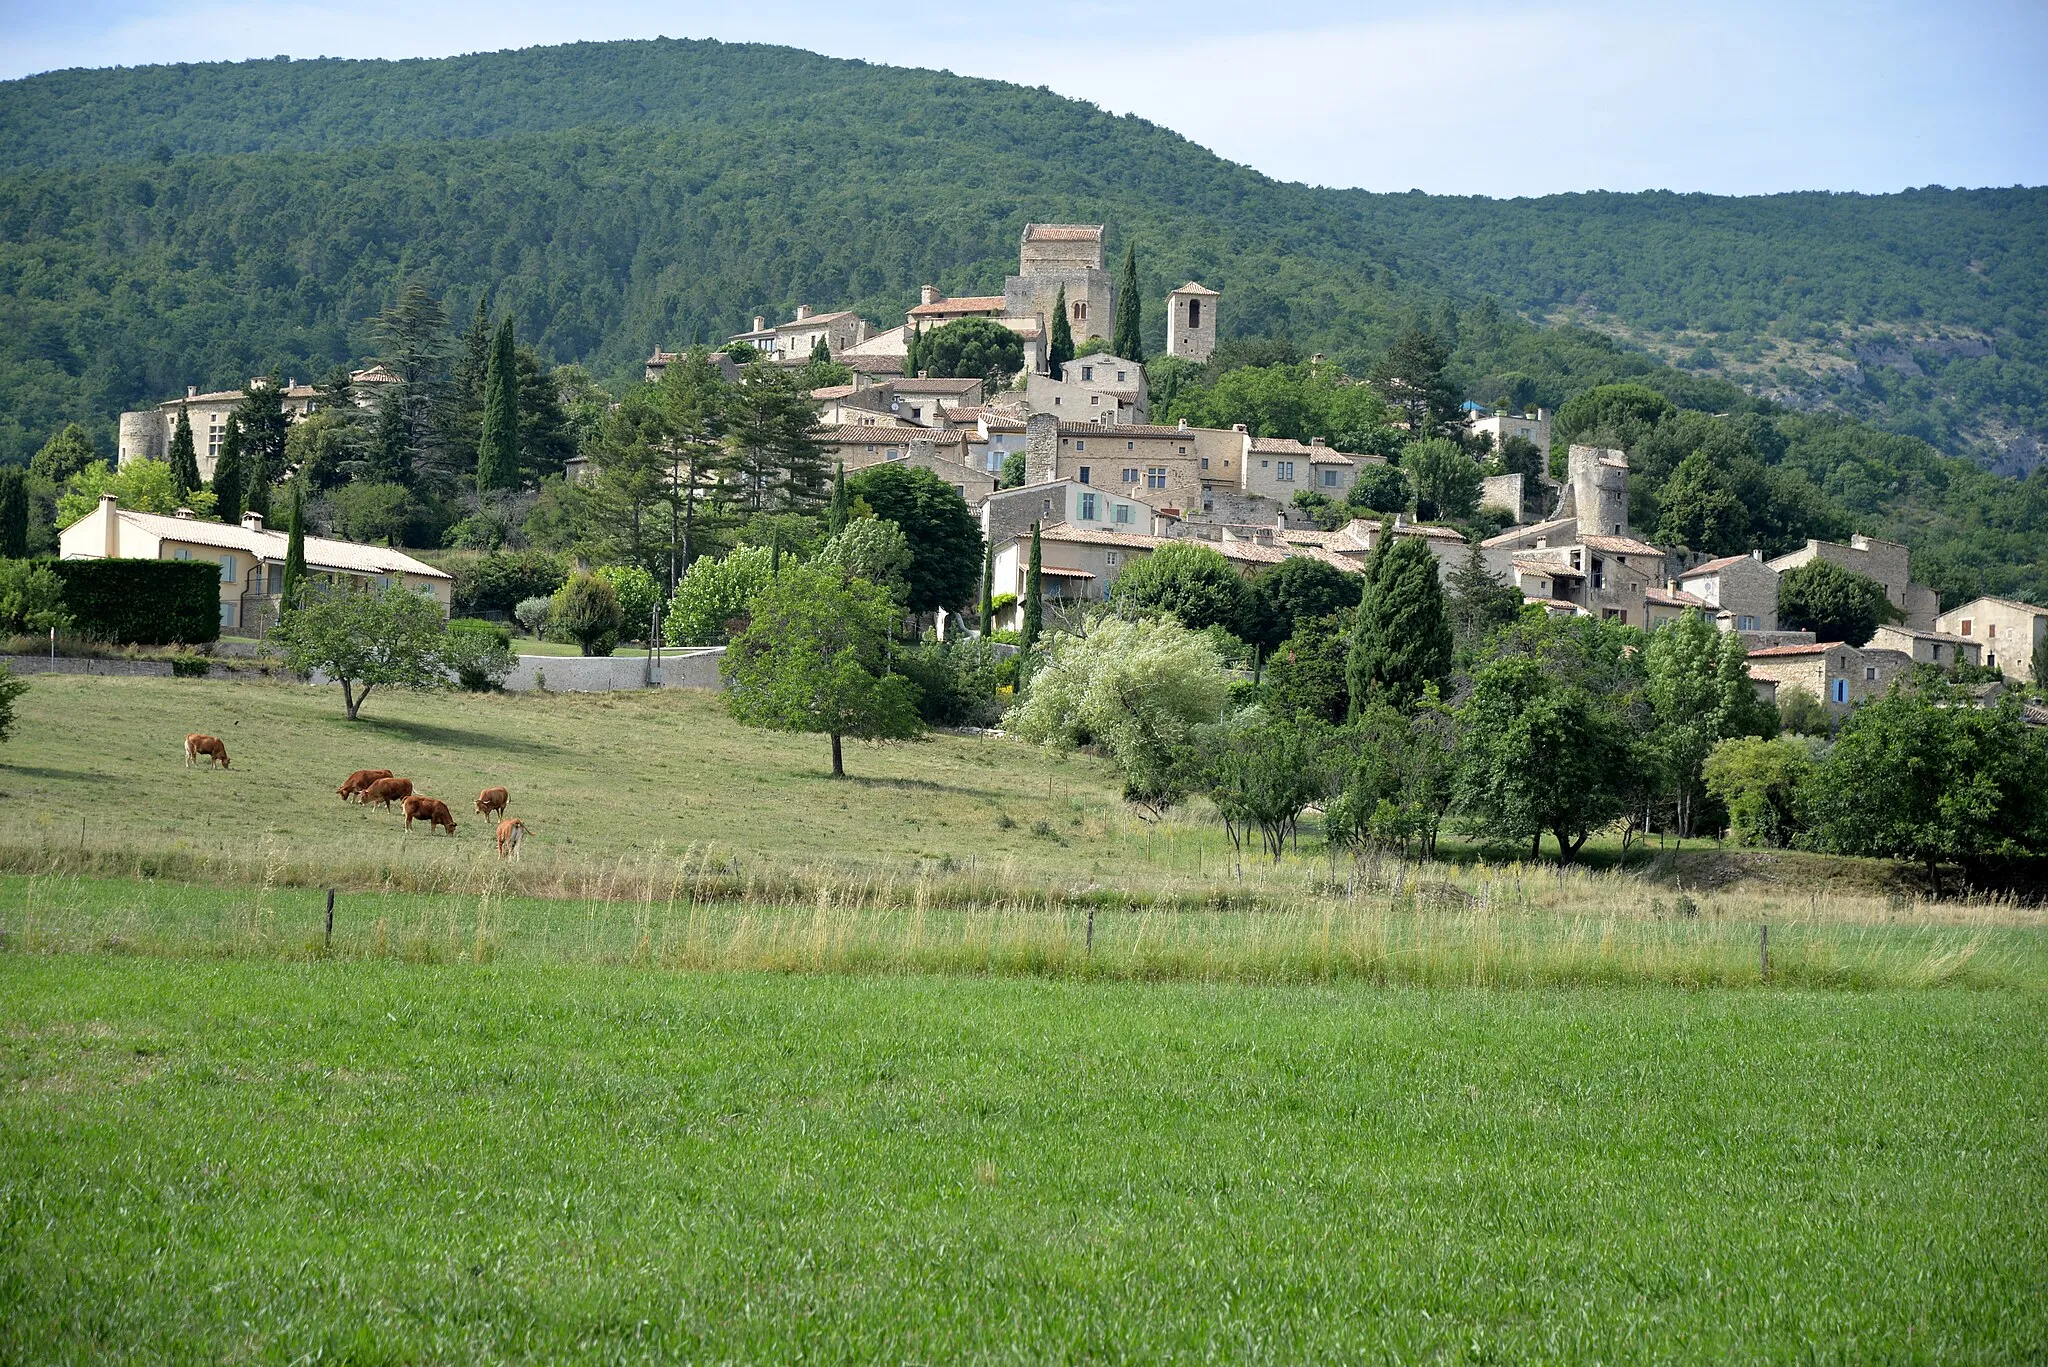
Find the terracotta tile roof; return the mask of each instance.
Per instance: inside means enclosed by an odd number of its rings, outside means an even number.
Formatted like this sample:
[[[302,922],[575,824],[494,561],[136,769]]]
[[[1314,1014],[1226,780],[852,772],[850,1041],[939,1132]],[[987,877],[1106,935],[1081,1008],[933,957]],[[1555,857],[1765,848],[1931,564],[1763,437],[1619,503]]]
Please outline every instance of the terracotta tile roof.
[[[1331,454],[1327,448],[1303,443],[1293,439],[1253,437],[1250,442],[1250,451],[1260,454],[1289,454],[1307,456],[1322,454]]]
[[[1169,538],[1136,533],[1117,533],[1054,524],[1043,529],[1042,539],[1076,543],[1149,550],[1168,543]],[[1026,531],[1021,537],[1029,537]]]
[[[1687,608],[1703,608],[1707,606],[1704,600],[1688,592],[1648,588],[1644,591],[1646,602],[1665,606]]]
[[[1221,297],[1218,292],[1191,280],[1169,293]]]
[[[1746,555],[1733,555],[1711,560],[1680,575],[1681,580],[1715,573],[1732,565],[1752,558]]]
[[[1534,536],[1547,536],[1550,532],[1574,526],[1576,518],[1560,518],[1513,528],[1484,540],[1481,544],[1486,547],[1503,546],[1515,541]]]
[[[1628,554],[1660,556],[1664,553],[1657,547],[1628,537],[1606,536],[1584,536],[1580,543],[1589,548],[1613,554]]]
[[[1006,296],[971,296],[937,300],[930,304],[920,304],[909,309],[908,314],[913,317],[927,317],[951,314],[1000,314],[1006,306]]]
[[[288,548],[288,533],[267,529],[260,532],[207,520],[150,514],[121,509],[118,516],[149,536],[232,550],[282,563]],[[441,580],[453,579],[447,573],[396,550],[307,535],[304,545],[309,569],[369,575],[407,574]]]
[[[796,331],[854,316],[852,310],[843,310],[828,313],[816,314],[800,319],[792,319],[777,324],[765,331],[772,332]]]
[[[851,384],[845,384],[818,388],[811,391],[811,397],[815,400],[828,400],[846,397],[851,395],[864,387]]]
[[[2030,614],[2041,614],[2048,613],[2048,607],[2016,600],[1988,595],[1983,595],[1940,615],[1949,616],[1970,609],[1981,603],[1995,604],[2010,609]]]
[[[1567,563],[1517,557],[1510,562],[1515,569],[1536,573],[1541,573],[1553,578],[1568,578],[1583,579],[1586,575],[1581,571],[1571,568]]]
[[[864,443],[908,446],[911,441],[923,441],[938,446],[960,446],[965,438],[965,433],[908,425],[896,426],[850,425],[821,428],[816,437],[823,446]]]
[[[1060,436],[1121,436],[1127,438],[1143,437],[1148,439],[1173,438],[1191,439],[1200,432],[1211,429],[1180,428],[1176,425],[1130,424],[1107,424],[1092,422],[1063,422],[1059,426]]]
[[[908,377],[894,382],[894,388],[899,393],[922,393],[945,394],[965,393],[982,387],[984,382],[976,378],[925,378]]]
[[[1098,577],[1092,572],[1083,570],[1063,568],[1042,565],[1040,571],[1042,576],[1058,578],[1083,579],[1091,579]]]
[[[1025,241],[1074,241],[1079,242],[1100,241],[1104,235],[1104,225],[1060,224],[1045,224],[1034,223],[1026,225]]]
[[[1746,654],[1749,659],[1789,657],[1820,654],[1845,644],[1841,642],[1827,642],[1777,646],[1750,651]]]

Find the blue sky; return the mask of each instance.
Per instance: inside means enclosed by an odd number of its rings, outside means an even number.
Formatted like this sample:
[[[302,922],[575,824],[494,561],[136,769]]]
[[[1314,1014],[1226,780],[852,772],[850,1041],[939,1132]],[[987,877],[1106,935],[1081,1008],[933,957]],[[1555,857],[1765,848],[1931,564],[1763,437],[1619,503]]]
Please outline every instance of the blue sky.
[[[1281,7],[1216,0],[1043,0],[1027,5],[884,3],[713,5],[683,0],[294,0],[283,4],[243,0],[0,0],[0,78],[56,68],[277,56],[420,57],[577,40],[664,36],[786,43],[830,54],[1035,84],[1164,124],[1226,156],[1286,179],[1381,190],[1512,196],[1576,190],[1662,188],[1726,193],[2048,183],[2048,0],[1957,0],[1953,3],[1630,5],[1581,0],[1553,3],[1342,4],[1310,0]]]

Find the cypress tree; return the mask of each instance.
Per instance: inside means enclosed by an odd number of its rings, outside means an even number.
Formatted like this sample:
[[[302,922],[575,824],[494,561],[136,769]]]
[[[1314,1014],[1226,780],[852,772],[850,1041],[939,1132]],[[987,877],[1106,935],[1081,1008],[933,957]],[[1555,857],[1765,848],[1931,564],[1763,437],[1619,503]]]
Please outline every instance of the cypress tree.
[[[917,378],[922,359],[922,325],[919,319],[906,346],[904,369],[905,378]]]
[[[517,485],[519,448],[516,363],[513,324],[509,314],[500,325],[489,359],[477,463],[477,486],[480,493],[513,488]]]
[[[409,487],[412,481],[412,455],[403,395],[388,392],[380,402],[377,424],[367,460],[368,472],[371,482],[394,483]],[[397,390],[400,386],[392,385],[389,390]]]
[[[463,352],[456,379],[459,392],[458,401],[466,406],[481,409],[485,400],[485,385],[493,344],[493,336],[489,321],[488,296],[480,296],[471,324],[464,337]]]
[[[1367,583],[1358,612],[1346,669],[1354,715],[1375,700],[1405,707],[1420,699],[1425,683],[1446,681],[1452,668],[1453,636],[1446,612],[1436,558],[1422,538],[1393,535],[1390,525],[1382,523],[1381,541],[1367,567]]]
[[[841,460],[836,468],[832,499],[827,512],[827,531],[829,536],[836,536],[846,528],[850,515],[850,498],[846,489],[844,464]]]
[[[1063,285],[1059,288],[1051,329],[1051,341],[1047,357],[1050,373],[1055,380],[1063,378],[1063,366],[1074,359],[1075,348],[1071,327],[1067,318],[1067,306],[1065,290]]]
[[[250,443],[245,435],[243,446],[243,460],[248,472],[243,505],[244,511],[256,513],[268,520],[271,512],[270,496],[275,472],[269,459],[266,447]]]
[[[25,473],[21,466],[0,466],[0,558],[21,559],[28,555],[29,505]]]
[[[187,407],[181,404],[177,423],[170,443],[168,460],[176,494],[182,500],[201,487],[202,483],[197,466],[195,444]]]
[[[242,457],[242,436],[239,421],[231,413],[226,421],[216,461],[212,484],[216,499],[216,514],[219,520],[230,525],[238,524],[244,510],[248,489],[248,471]]]
[[[283,569],[280,608],[281,613],[297,606],[306,576],[303,479],[294,479],[291,486],[292,492],[287,553]]]
[[[1135,363],[1142,363],[1144,359],[1141,335],[1141,302],[1138,286],[1134,244],[1127,244],[1116,301],[1117,315],[1111,351],[1117,356]]]
[[[1034,646],[1042,630],[1043,609],[1041,592],[1042,582],[1041,524],[1034,522],[1026,585],[1021,640],[1022,649],[1027,652]]]

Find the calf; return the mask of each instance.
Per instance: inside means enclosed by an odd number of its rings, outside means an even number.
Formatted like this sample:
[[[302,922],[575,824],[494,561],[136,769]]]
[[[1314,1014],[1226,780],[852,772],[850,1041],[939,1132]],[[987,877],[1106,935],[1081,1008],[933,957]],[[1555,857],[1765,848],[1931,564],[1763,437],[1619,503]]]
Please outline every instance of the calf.
[[[228,755],[223,741],[216,737],[195,732],[185,738],[185,761],[188,768],[202,757],[208,757],[206,767],[212,768],[216,762],[221,769],[229,769]]]
[[[482,791],[476,801],[475,810],[479,815],[488,816],[496,814],[502,817],[506,810],[509,800],[508,790],[503,787],[496,787]]]
[[[338,795],[345,801],[353,800],[377,780],[391,777],[392,773],[387,769],[365,769],[352,772],[337,790]]]
[[[360,795],[360,801],[365,805],[374,804],[389,810],[393,801],[409,797],[413,791],[411,779],[400,777],[388,777],[373,781]]]
[[[451,837],[455,834],[456,824],[444,801],[423,796],[408,796],[403,799],[405,826],[409,832],[414,819],[428,820],[430,824],[430,835],[434,830],[444,827]]]
[[[518,819],[502,820],[497,826],[496,835],[498,852],[501,858],[517,855],[525,830],[523,820]]]

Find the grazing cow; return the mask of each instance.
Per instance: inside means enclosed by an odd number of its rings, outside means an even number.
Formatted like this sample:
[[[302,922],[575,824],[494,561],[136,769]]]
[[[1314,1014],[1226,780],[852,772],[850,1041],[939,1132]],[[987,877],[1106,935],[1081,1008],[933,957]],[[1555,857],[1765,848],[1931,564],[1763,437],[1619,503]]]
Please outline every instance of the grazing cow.
[[[411,779],[400,777],[388,777],[376,780],[360,794],[360,801],[365,805],[374,804],[388,810],[393,801],[409,797],[413,791]]]
[[[523,820],[518,819],[502,820],[497,826],[496,835],[498,852],[501,858],[517,855],[525,829]]]
[[[444,826],[451,837],[455,834],[456,824],[445,802],[424,796],[408,796],[403,799],[405,827],[409,832],[414,819],[430,821],[430,833]]]
[[[509,800],[508,790],[502,787],[495,787],[483,791],[476,800],[475,809],[478,815],[489,816],[495,814],[502,817],[506,810]]]
[[[228,755],[223,741],[216,737],[195,732],[185,738],[185,761],[188,768],[203,756],[208,758],[207,768],[212,768],[215,762],[222,769],[230,768]]]
[[[392,777],[392,772],[387,769],[365,769],[352,772],[337,790],[338,795],[345,801],[353,800],[377,780]]]

